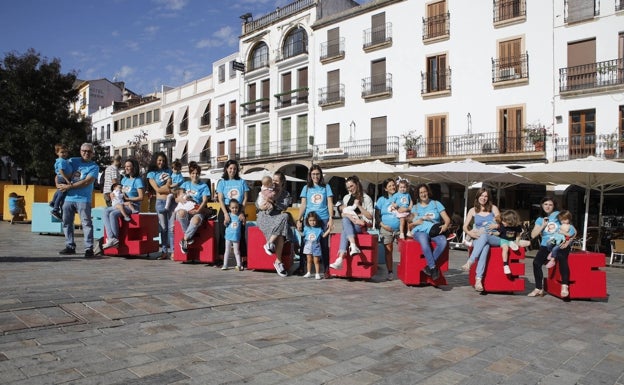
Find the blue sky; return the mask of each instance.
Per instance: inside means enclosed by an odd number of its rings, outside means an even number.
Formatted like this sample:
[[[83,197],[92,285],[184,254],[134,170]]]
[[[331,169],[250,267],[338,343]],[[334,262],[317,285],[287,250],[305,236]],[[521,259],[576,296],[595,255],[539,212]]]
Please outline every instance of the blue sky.
[[[238,37],[241,31],[240,15],[250,12],[257,18],[291,2],[287,0],[26,0],[9,1],[4,0],[0,13],[0,23],[2,30],[0,37],[0,52],[3,58],[9,52],[25,53],[30,47],[49,59],[60,58],[63,74],[75,70],[82,80],[105,78],[125,81],[128,88],[140,94],[150,93],[160,89],[161,85],[177,86],[212,73],[212,62],[238,51]]]

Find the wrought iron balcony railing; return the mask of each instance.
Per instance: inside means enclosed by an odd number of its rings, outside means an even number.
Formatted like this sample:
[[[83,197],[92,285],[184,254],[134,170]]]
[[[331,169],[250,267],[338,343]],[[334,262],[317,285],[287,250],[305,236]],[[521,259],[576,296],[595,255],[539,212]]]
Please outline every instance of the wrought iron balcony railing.
[[[225,124],[226,120],[224,116],[221,116],[216,119],[217,123],[216,129],[223,129],[225,128]]]
[[[441,71],[427,72],[421,72],[421,94],[425,94],[443,91],[451,91],[451,71],[450,67]]]
[[[388,22],[385,25],[377,27],[364,30],[363,45],[364,49],[385,43],[388,43],[392,41],[392,23]]]
[[[300,55],[304,54],[308,54],[308,48],[307,41],[295,41],[285,45],[280,52],[277,58],[277,61],[281,61]]]
[[[245,103],[241,103],[240,106],[243,110],[242,117],[245,117],[265,112],[269,112],[269,108],[270,98],[261,98],[259,99],[253,100]]]
[[[423,23],[423,40],[427,40],[450,35],[450,13],[448,12],[443,14],[437,15],[422,19]]]
[[[299,12],[307,8],[315,5],[316,0],[297,0],[281,8],[279,8],[275,11],[263,16],[256,20],[245,22],[243,28],[243,34],[248,34],[289,16]]]
[[[599,88],[609,86],[624,85],[624,59],[611,60],[588,64],[564,68],[559,69],[559,88],[561,92],[591,89]]]
[[[529,78],[529,57],[528,52],[515,57],[492,59],[492,82],[495,83]]]
[[[606,135],[591,135],[575,135],[568,137],[559,137],[555,138],[555,142],[554,155],[555,161],[561,161],[582,158],[592,156],[609,159],[624,159],[624,141],[617,141],[611,144]]]
[[[508,20],[526,16],[526,0],[493,0],[493,22],[496,23],[502,22]]]
[[[239,148],[239,160],[242,162],[249,162],[263,160],[270,160],[272,161],[285,158],[303,158],[312,156],[312,151],[308,144],[309,137],[298,137],[288,141],[283,141],[265,142],[255,145],[247,145],[249,146]]]
[[[235,114],[229,114],[231,115],[227,115],[225,124],[226,122],[227,127],[231,127],[236,126],[236,121],[237,115]]]
[[[371,77],[362,79],[362,97],[364,98],[377,96],[392,95],[392,74],[388,73],[383,73],[385,74],[374,75]]]
[[[621,11],[624,10],[624,0],[616,0],[615,3],[615,12]]]
[[[387,156],[396,157],[399,153],[399,137],[392,136],[378,139],[367,139],[348,141],[344,141],[334,145],[322,144],[315,146],[314,159],[321,160],[327,160],[345,158],[353,159],[354,158],[382,157]]]
[[[278,109],[290,106],[308,103],[308,95],[309,87],[303,87],[301,88],[295,89],[276,94],[274,96],[277,100],[277,104],[275,108]]]
[[[319,89],[319,100],[318,102],[319,106],[325,106],[340,103],[344,103],[345,99],[345,87],[344,83],[339,85],[335,85],[322,88]]]
[[[345,38],[341,36],[341,38],[328,41],[320,44],[320,60],[322,61],[340,57],[345,55]]]

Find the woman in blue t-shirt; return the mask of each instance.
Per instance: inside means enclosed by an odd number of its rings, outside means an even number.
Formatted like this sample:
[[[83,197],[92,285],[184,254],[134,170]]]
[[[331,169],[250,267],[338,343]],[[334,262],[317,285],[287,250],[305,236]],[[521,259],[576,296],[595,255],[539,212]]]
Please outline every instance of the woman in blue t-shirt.
[[[140,212],[140,206],[144,196],[145,186],[139,174],[139,163],[134,159],[128,159],[124,164],[125,175],[121,181],[122,189],[125,202],[131,202],[132,209],[124,205],[123,209],[129,214]],[[122,214],[116,207],[107,207],[104,212],[104,225],[106,233],[106,243],[102,244],[102,249],[106,249],[112,247],[117,247],[119,243],[119,218]]]
[[[384,191],[383,195],[379,197],[375,205],[375,208],[380,220],[378,221],[381,241],[383,242],[385,250],[385,257],[388,274],[387,276],[387,280],[393,280],[393,260],[392,256],[393,252],[393,246],[396,235],[400,228],[400,220],[396,215],[393,209],[393,196],[397,190],[397,186],[395,180],[392,178],[388,178],[382,183]]]
[[[534,227],[531,232],[531,237],[534,238],[541,234],[540,247],[533,261],[533,270],[535,281],[535,288],[528,296],[533,297],[540,296],[544,296],[543,283],[543,274],[542,267],[546,262],[549,251],[548,243],[551,238],[559,232],[560,222],[558,218],[559,212],[556,207],[555,201],[550,197],[543,197],[540,202],[541,213],[539,218],[536,219]],[[564,298],[569,296],[569,272],[568,257],[570,250],[570,240],[567,240],[559,246],[560,250],[558,254],[559,271],[561,276],[561,290],[560,295]]]
[[[173,242],[174,236],[173,231],[175,219],[173,213],[175,206],[167,208],[166,205],[168,196],[171,192],[171,178],[172,172],[168,165],[167,155],[163,152],[158,152],[155,157],[155,160],[150,167],[147,176],[148,182],[151,188],[156,194],[156,202],[155,207],[158,218],[161,243],[162,247],[162,252],[158,259],[168,259],[170,256],[170,250],[173,250]]]
[[[415,219],[409,226],[410,231],[414,227],[422,224],[426,221],[429,221],[440,224],[440,234],[431,238],[428,232],[413,231],[414,239],[420,243],[422,252],[425,257],[427,264],[422,272],[435,280],[439,277],[439,269],[436,264],[438,259],[444,251],[448,242],[445,233],[448,229],[451,223],[451,219],[446,212],[444,206],[438,201],[431,199],[432,193],[428,185],[424,184],[420,184],[415,188],[418,195],[413,206],[412,211]],[[435,249],[431,251],[431,240],[436,244]]]
[[[333,194],[330,186],[324,182],[322,169],[317,163],[311,166],[308,174],[307,183],[302,190],[300,195],[301,201],[299,212],[299,221],[303,223],[309,212],[315,211],[320,219],[322,230],[331,229],[333,225]],[[329,278],[329,254],[328,237],[321,239],[322,260],[325,278]]]
[[[206,218],[208,200],[210,196],[210,189],[208,185],[200,180],[201,174],[201,167],[193,161],[188,164],[189,170],[190,180],[183,182],[179,189],[185,193],[181,193],[176,197],[176,202],[184,204],[190,201],[194,203],[193,209],[176,208],[176,218],[180,224],[184,234],[183,238],[180,242],[181,251],[186,254],[189,245],[193,243],[193,237],[200,226]]]
[[[238,161],[234,160],[228,160],[224,166],[222,178],[218,181],[216,189],[220,208],[218,215],[219,230],[218,247],[219,258],[223,258],[225,250],[225,230],[230,220],[230,216],[224,214],[229,212],[229,203],[231,199],[236,199],[240,204],[239,217],[241,224],[241,236],[240,247],[241,255],[246,256],[245,221],[245,209],[248,199],[249,188],[245,180],[241,179],[239,175],[240,167]]]

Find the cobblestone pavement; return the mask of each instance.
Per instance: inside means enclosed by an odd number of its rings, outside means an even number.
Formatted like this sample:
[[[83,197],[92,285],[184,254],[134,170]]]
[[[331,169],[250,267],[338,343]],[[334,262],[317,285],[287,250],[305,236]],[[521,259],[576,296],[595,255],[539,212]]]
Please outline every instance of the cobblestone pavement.
[[[318,281],[295,276],[280,278],[276,273],[223,271],[211,266],[152,260],[145,258],[90,258],[58,256],[57,252],[64,247],[63,236],[31,234],[29,225],[11,225],[2,221],[0,229],[0,383],[9,384],[377,384],[624,384],[624,269],[607,267],[609,300],[564,302],[554,297],[530,298],[523,293],[514,295],[496,294],[479,295],[468,284],[468,276],[459,269],[467,254],[463,251],[452,251],[447,287],[407,287],[399,280],[385,281],[386,272],[382,265],[372,281],[336,279]],[[531,272],[527,276],[527,292],[533,288]]]

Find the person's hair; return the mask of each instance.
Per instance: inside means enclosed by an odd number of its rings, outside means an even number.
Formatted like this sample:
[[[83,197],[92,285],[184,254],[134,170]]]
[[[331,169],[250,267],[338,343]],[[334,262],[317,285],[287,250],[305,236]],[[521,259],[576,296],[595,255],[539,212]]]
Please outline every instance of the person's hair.
[[[59,152],[61,150],[67,150],[67,146],[66,145],[61,143],[56,143],[54,147],[55,149],[55,154]]]
[[[363,205],[363,196],[364,192],[363,191],[363,187],[359,178],[356,174],[346,178],[345,184],[348,182],[354,183],[356,187],[356,191],[352,196],[356,199],[358,199]]]
[[[228,205],[229,207],[233,205],[233,204],[239,207],[240,207],[240,204],[238,200],[233,198],[231,199],[230,200]]]
[[[409,181],[406,179],[399,179],[397,185],[398,186],[403,185],[407,188],[409,189]]]
[[[130,158],[126,159],[125,163],[129,162],[131,163],[133,167],[131,175],[127,175],[128,177],[132,177],[134,178],[140,176],[140,169],[139,164],[137,160],[133,158]]]
[[[382,183],[382,194],[385,198],[389,198],[388,193],[386,190],[387,187],[390,182],[394,182],[396,185],[394,178],[386,178]]]
[[[553,212],[556,211],[557,211],[557,204],[553,197],[551,196],[546,196],[541,199],[539,204],[540,210],[540,216],[543,217],[550,215],[546,213],[543,209],[543,203],[550,201],[553,203]]]
[[[182,164],[180,160],[179,159],[175,159],[172,163],[172,169],[174,169],[181,170],[182,166]]]
[[[286,178],[285,174],[281,171],[275,171],[273,175],[274,176],[279,176],[277,177],[281,180],[280,181],[282,185],[286,180]]]
[[[261,181],[262,185],[262,186],[269,187],[273,184],[273,181],[271,176],[264,176]]]
[[[309,219],[313,218],[316,219],[316,226],[313,227],[321,227],[322,225],[322,221],[321,221],[319,216],[318,215],[315,211],[310,211],[306,217],[305,225],[309,227],[311,227],[309,224]]]
[[[311,173],[316,170],[320,172],[321,176],[318,183],[319,186],[323,187],[326,185],[324,180],[324,176],[321,167],[317,164],[313,164],[310,168],[308,172],[307,181],[307,187],[310,188],[314,187],[314,183],[311,177]]]
[[[112,161],[115,162],[121,162],[122,159],[121,155],[117,154],[116,154],[112,157]]]
[[[89,147],[89,150],[93,151],[94,149],[94,148],[93,144],[89,142],[86,142],[81,144],[80,149],[82,149],[82,147]]]
[[[563,210],[558,214],[557,218],[561,223],[563,220],[567,220],[571,222],[572,222],[573,217],[571,212],[567,210]]]
[[[233,164],[236,165],[236,171],[234,176],[233,179],[238,180],[240,179],[239,173],[240,171],[240,166],[238,162],[238,161],[231,159],[226,162],[224,166],[223,171],[222,179],[227,180],[229,180],[229,178],[227,170],[229,166]]]
[[[487,212],[491,212],[492,210],[491,195],[490,191],[486,188],[482,187],[477,190],[474,202],[474,205],[475,213],[478,213],[482,211]],[[482,206],[479,202],[479,198],[483,193],[487,193],[488,195],[488,200],[485,205]]]
[[[515,227],[520,225],[521,223],[520,217],[518,213],[514,210],[505,210],[500,216],[501,222],[504,222],[511,227]]]
[[[428,184],[422,183],[421,183],[416,186],[415,191],[416,198],[414,201],[420,202],[420,198],[419,193],[420,189],[424,187],[427,191],[429,200],[433,199],[432,196],[432,191]]]
[[[162,168],[163,169],[167,169],[168,167],[168,159],[165,153],[161,151],[156,153],[152,156],[152,160],[150,163],[148,167],[148,172],[155,171],[159,170],[157,163],[158,158],[162,157],[164,160],[164,164]]]
[[[18,194],[14,192],[10,192],[12,193],[9,193],[9,197],[16,198],[18,197]]]
[[[116,187],[122,185],[119,183],[113,183],[111,186],[111,192],[114,191],[114,190]]]
[[[194,171],[196,171],[200,173],[201,175],[201,167],[197,162],[193,161],[191,161],[188,166],[189,170],[189,175]]]

